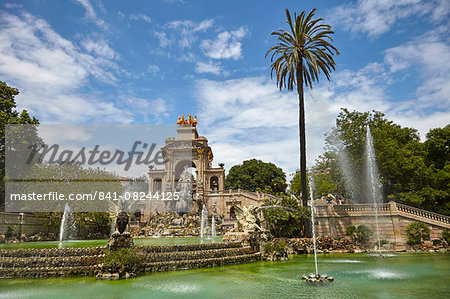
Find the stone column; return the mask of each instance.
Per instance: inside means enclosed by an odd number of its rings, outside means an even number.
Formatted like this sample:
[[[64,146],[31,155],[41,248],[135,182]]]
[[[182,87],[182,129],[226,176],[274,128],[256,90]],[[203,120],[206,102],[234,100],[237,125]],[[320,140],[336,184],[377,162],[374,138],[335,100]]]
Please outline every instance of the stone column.
[[[403,236],[401,231],[400,220],[395,202],[390,200],[389,204],[390,212],[391,221],[392,219],[393,229],[394,240],[397,248],[401,243],[401,247],[402,246],[404,245],[406,241]]]

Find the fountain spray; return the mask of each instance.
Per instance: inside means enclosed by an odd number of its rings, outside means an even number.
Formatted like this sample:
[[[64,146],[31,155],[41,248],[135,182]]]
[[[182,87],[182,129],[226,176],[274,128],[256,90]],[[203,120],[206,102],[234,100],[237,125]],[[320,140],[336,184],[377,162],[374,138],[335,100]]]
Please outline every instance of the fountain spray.
[[[309,181],[310,196],[311,216],[312,225],[313,243],[314,252],[315,266],[315,274],[318,275],[319,275],[318,269],[317,256],[316,236],[315,233],[315,223],[314,218],[315,210],[313,192],[313,180],[312,175]]]
[[[368,182],[370,194],[373,200],[375,215],[376,229],[378,244],[378,251],[381,256],[381,249],[379,229],[378,218],[378,207],[377,198],[379,198],[380,194],[379,182],[378,173],[375,154],[374,151],[373,141],[370,128],[367,124],[366,131],[366,152],[367,172]]]
[[[63,246],[62,245],[62,241],[65,239],[70,239],[72,236],[74,225],[74,221],[70,207],[66,202],[64,209],[63,217],[62,218],[60,227],[59,242],[59,247]]]
[[[304,275],[302,276],[302,280],[312,284],[320,284],[329,283],[334,281],[334,277],[333,276],[329,276],[326,274],[320,275],[318,271],[317,253],[317,249],[315,229],[315,224],[314,217],[315,211],[313,191],[313,178],[311,175],[309,182],[310,195],[311,217],[312,224],[313,242],[314,251],[315,269],[315,274],[312,274],[312,273],[308,276]]]

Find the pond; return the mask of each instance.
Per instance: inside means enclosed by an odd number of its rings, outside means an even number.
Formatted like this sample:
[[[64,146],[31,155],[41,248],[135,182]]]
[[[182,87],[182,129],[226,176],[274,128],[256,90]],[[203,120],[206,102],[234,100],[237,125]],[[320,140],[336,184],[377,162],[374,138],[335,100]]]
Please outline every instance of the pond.
[[[114,281],[101,281],[91,277],[36,279],[0,279],[0,298],[155,298],[322,298],[448,298],[450,287],[448,280],[450,276],[450,254],[396,254],[383,259],[376,259],[366,254],[331,254],[319,256],[319,271],[335,277],[335,281],[328,286],[313,286],[301,281],[301,276],[314,271],[313,255],[293,255],[289,261],[279,262],[261,262],[204,269],[149,274],[128,280]]]

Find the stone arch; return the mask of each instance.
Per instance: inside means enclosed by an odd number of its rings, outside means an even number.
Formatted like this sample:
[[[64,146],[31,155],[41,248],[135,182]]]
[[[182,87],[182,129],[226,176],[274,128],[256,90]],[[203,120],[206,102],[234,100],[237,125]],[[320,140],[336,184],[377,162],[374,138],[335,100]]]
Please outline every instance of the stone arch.
[[[230,209],[230,219],[236,219],[235,208],[235,206],[232,206]]]
[[[219,189],[219,178],[216,176],[212,176],[210,179],[210,191],[213,192],[217,192]]]
[[[162,190],[162,179],[160,178],[155,178],[153,181],[153,191],[156,192],[161,192]]]
[[[175,166],[174,173],[174,178],[177,182],[185,168],[192,168],[196,170],[198,169],[194,161],[188,160],[179,160]],[[194,177],[194,181],[196,178],[196,174],[194,173],[192,173]]]

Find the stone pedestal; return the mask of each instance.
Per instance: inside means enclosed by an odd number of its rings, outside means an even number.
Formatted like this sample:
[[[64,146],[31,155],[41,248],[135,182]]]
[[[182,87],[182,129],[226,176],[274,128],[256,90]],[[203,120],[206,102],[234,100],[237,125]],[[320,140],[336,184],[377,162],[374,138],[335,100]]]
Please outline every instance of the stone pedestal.
[[[260,231],[257,232],[228,232],[224,234],[223,240],[225,243],[230,242],[238,242],[242,244],[242,246],[247,247],[251,247],[253,251],[258,252],[260,251],[260,242],[265,239],[263,237]]]
[[[108,249],[111,251],[115,251],[121,248],[129,248],[133,246],[134,244],[130,233],[128,232],[123,232],[122,234],[117,231],[112,234],[112,235],[107,245]]]

